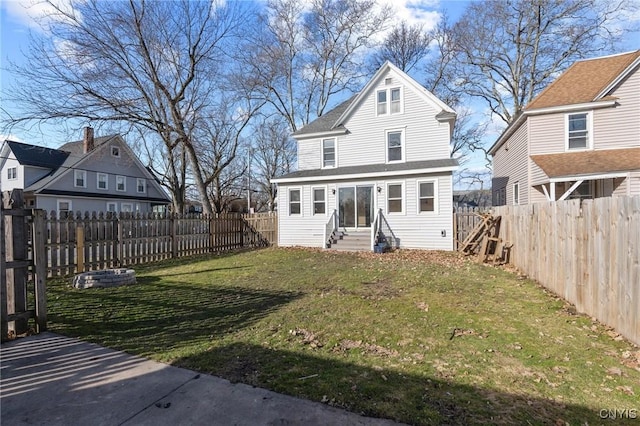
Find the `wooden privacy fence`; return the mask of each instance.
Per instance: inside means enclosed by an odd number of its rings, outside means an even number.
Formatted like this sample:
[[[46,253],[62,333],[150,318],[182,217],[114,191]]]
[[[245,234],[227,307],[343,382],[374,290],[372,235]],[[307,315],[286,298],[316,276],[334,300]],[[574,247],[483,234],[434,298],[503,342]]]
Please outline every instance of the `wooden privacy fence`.
[[[23,208],[23,191],[3,192],[0,208],[0,320],[0,340],[4,341],[30,331],[29,319],[35,319],[34,327],[36,332],[46,331],[46,267],[44,247],[44,215],[42,211]],[[29,236],[34,245],[29,247]]]
[[[490,211],[486,208],[481,208],[462,207],[454,209],[453,227],[454,239],[454,249],[459,250],[461,242],[465,241],[471,232],[477,225],[483,221],[481,214]]]
[[[511,263],[530,277],[576,306],[577,310],[587,314],[612,327],[636,344],[640,344],[640,196],[628,197],[610,197],[584,201],[576,200],[535,204],[522,206],[503,206],[494,208],[495,215],[502,215],[500,237],[511,242]]]
[[[250,225],[264,238],[272,245],[277,245],[278,239],[278,215],[274,212],[267,213],[263,213],[245,214],[242,216],[247,222]]]
[[[87,271],[127,266],[192,255],[228,251],[243,248],[268,246],[270,242],[247,220],[239,215],[219,215],[211,217],[199,214],[181,215],[139,214],[125,213],[115,214],[109,213],[65,215],[59,218],[54,211],[44,218],[47,235],[45,246],[48,276],[65,276]]]

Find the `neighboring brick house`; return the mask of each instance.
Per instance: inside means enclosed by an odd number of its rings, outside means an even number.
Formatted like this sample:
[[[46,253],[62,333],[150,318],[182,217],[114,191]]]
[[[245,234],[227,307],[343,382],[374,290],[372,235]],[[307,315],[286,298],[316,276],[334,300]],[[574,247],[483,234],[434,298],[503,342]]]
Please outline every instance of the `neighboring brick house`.
[[[5,191],[23,188],[26,207],[60,212],[147,212],[162,210],[170,203],[170,199],[156,179],[144,166],[119,135],[94,138],[92,128],[86,128],[83,140],[66,143],[58,149],[54,149],[6,140],[0,148],[0,190]]]
[[[371,250],[376,237],[376,226],[384,225],[384,236],[393,236],[393,245],[405,248],[453,250],[452,199],[452,173],[459,163],[450,156],[450,140],[456,116],[453,110],[398,68],[387,61],[359,93],[293,134],[298,146],[298,171],[273,179],[278,185],[279,229],[279,246],[325,247],[333,245],[330,236],[338,230],[343,233],[344,241],[338,240],[335,248],[347,247],[356,248],[354,244],[346,245],[347,236],[352,241],[362,241],[361,249]]]
[[[489,151],[493,158],[493,181],[492,188],[494,205],[521,204],[577,198],[590,198],[640,194],[640,71],[640,50],[632,52],[578,61],[571,66],[533,100],[505,130]]]

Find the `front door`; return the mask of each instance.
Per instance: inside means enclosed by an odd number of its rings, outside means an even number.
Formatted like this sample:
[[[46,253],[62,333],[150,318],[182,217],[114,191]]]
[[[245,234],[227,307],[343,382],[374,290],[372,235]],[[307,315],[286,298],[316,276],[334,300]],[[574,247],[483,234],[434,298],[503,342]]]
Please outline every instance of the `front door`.
[[[370,228],[373,215],[373,186],[356,186],[354,187],[343,187],[338,189],[339,225],[342,228],[349,228],[353,229],[364,228]]]

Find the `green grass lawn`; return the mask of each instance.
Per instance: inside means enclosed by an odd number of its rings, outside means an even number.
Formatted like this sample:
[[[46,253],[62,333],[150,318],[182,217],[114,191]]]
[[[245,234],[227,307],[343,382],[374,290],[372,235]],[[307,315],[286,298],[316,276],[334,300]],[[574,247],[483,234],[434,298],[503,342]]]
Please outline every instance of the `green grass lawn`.
[[[614,424],[601,418],[601,410],[636,410],[640,418],[640,350],[587,316],[576,315],[572,307],[529,280],[508,271],[468,261],[456,253],[404,251],[381,255],[273,248],[257,251],[175,261],[137,268],[138,285],[118,288],[74,290],[66,280],[47,283],[50,330],[152,359],[297,396],[323,402],[370,416],[389,418],[412,424]]]

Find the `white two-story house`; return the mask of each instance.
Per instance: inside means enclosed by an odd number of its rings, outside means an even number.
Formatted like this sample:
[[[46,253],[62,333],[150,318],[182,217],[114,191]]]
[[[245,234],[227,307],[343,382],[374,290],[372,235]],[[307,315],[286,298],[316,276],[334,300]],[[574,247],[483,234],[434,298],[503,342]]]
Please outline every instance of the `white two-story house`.
[[[383,237],[394,247],[405,248],[453,250],[452,199],[452,173],[459,164],[450,156],[450,140],[456,116],[453,110],[397,67],[386,61],[359,93],[293,134],[297,142],[298,170],[273,180],[278,186],[279,226],[279,246],[350,247],[346,242],[347,237],[366,240],[365,248],[372,249],[378,237]],[[331,239],[337,231],[344,235],[344,240]]]
[[[489,151],[493,158],[493,205],[522,204],[578,198],[591,198],[640,194],[640,49],[632,52],[577,61],[527,105],[515,121],[508,126]]]
[[[119,135],[94,138],[92,128],[85,128],[84,138],[79,141],[67,143],[55,149],[6,140],[0,148],[0,190],[5,191],[16,189],[23,189],[26,207],[67,214],[71,212],[142,212],[163,211],[165,206],[170,203],[170,199],[155,177],[151,174]]]

